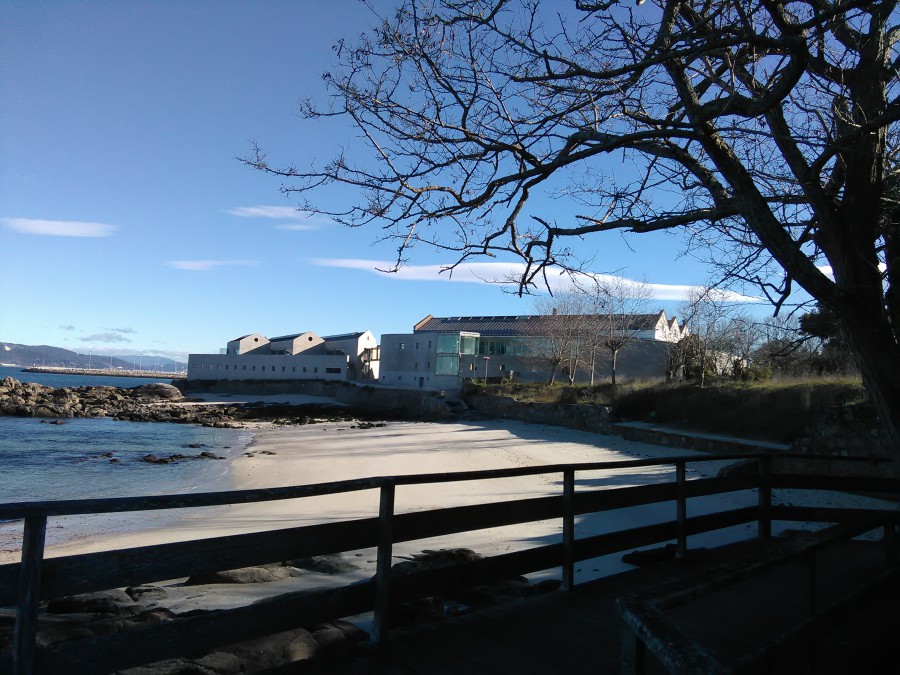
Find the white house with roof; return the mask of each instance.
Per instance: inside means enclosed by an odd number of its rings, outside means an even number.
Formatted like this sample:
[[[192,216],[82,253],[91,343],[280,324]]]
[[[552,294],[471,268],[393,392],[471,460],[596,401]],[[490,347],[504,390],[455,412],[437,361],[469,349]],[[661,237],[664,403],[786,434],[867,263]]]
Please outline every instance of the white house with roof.
[[[252,333],[230,340],[222,354],[189,354],[187,378],[191,380],[223,380],[227,381],[250,380],[377,380],[379,373],[379,350],[377,340],[371,332],[367,331],[322,337],[310,331],[269,338],[259,333]]]
[[[603,339],[589,339],[589,332],[615,331],[616,335],[626,335],[625,344],[616,355],[616,376],[634,379],[647,379],[665,376],[668,357],[672,345],[689,334],[688,327],[660,312],[653,314],[618,315],[555,315],[436,317],[429,315],[415,325],[412,333],[383,335],[381,342],[381,368],[379,382],[391,386],[458,390],[467,378],[509,378],[533,381],[547,381],[550,372],[546,346],[557,336],[565,334],[577,322],[581,334],[571,336],[571,349],[582,349],[586,343],[601,344]],[[594,377],[600,381],[609,375],[611,354],[607,349],[594,347]],[[582,359],[580,367],[575,369],[576,381],[589,381],[591,375],[586,359]]]

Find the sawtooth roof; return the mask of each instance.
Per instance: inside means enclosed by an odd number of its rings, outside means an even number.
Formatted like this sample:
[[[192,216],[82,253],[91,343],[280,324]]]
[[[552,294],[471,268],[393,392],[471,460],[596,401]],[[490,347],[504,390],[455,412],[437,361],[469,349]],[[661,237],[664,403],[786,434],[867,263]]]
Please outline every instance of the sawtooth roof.
[[[592,318],[599,322],[609,320],[609,315],[522,315],[518,316],[496,316],[426,317],[414,327],[414,333],[439,332],[474,332],[486,336],[506,336],[547,334],[558,330],[574,319]],[[635,331],[652,330],[662,316],[662,312],[653,314],[612,315],[616,321],[627,322],[627,329]]]

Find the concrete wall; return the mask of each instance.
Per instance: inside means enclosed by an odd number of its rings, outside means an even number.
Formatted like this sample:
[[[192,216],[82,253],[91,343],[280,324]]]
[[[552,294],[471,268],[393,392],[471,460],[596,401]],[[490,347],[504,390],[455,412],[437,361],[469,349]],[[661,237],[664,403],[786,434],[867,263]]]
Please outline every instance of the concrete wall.
[[[236,355],[190,354],[188,361],[187,380],[218,380],[229,381],[252,380],[300,380],[305,379],[346,380],[348,357],[339,355],[258,355],[250,354]]]
[[[358,337],[350,338],[339,340],[328,339],[325,344],[325,349],[338,349],[344,351],[350,358],[350,362],[354,364],[355,373],[357,378],[363,379],[363,362],[360,357],[364,350],[368,348],[374,348],[378,346],[378,341],[371,332],[365,331]],[[369,379],[377,380],[381,363],[377,361],[370,364],[372,371]]]

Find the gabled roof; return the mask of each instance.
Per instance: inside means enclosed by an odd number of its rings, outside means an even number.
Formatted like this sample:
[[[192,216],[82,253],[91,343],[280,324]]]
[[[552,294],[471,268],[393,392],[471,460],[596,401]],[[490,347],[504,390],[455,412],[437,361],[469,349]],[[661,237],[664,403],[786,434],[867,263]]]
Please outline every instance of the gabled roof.
[[[427,317],[414,326],[414,333],[431,332],[474,332],[486,336],[507,336],[548,334],[564,328],[575,319],[592,320],[599,323],[608,321],[611,317],[618,325],[626,326],[628,330],[636,331],[653,330],[660,318],[660,314],[608,315],[536,315],[502,316]]]
[[[351,339],[357,339],[363,335],[368,331],[359,331],[361,332],[356,332],[344,334],[328,336],[324,336],[323,339],[327,341],[333,341]]]
[[[257,333],[253,332],[255,333],[246,334],[233,339],[228,342],[235,342],[240,341],[252,336],[257,335],[266,339],[264,335]]]
[[[270,342],[274,342],[287,341],[293,340],[301,336],[313,332],[311,331],[304,331],[293,334],[276,337],[270,338]]]

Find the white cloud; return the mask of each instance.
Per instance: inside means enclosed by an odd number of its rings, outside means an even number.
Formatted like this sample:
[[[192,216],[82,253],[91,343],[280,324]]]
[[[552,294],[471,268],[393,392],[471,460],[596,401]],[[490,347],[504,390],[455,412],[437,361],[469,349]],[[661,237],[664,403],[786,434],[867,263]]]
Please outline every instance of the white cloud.
[[[306,216],[300,213],[296,208],[287,206],[276,206],[258,205],[250,207],[238,207],[230,209],[226,209],[226,213],[239,217],[249,217],[279,219],[292,219],[303,218]]]
[[[110,236],[118,229],[116,225],[101,223],[74,221],[49,220],[22,218],[1,218],[0,222],[9,228],[23,233],[39,235],[73,237],[103,237]]]
[[[290,231],[310,231],[320,229],[323,225],[331,224],[331,220],[299,211],[295,207],[264,205],[259,205],[250,207],[238,207],[224,210],[231,215],[244,218],[257,218],[278,219],[294,221],[275,225],[275,229]]]
[[[252,260],[176,260],[174,261],[166,261],[166,265],[175,269],[191,271],[209,271],[226,266],[254,266],[258,265],[258,261]]]
[[[402,281],[443,281],[505,285],[514,286],[525,268],[522,263],[490,262],[465,263],[455,268],[450,276],[444,265],[409,265],[401,267],[397,272],[383,272],[393,266],[390,262],[366,259],[312,259],[312,263],[319,266],[355,269]],[[697,287],[689,285],[681,285],[646,283],[652,298],[661,301],[686,301]],[[547,279],[552,291],[565,291],[574,287],[571,275],[557,268],[552,274],[548,272]],[[717,298],[731,302],[761,302],[760,298],[724,290],[714,290]],[[592,278],[602,283],[622,281],[634,283],[644,283],[610,275],[581,273],[575,275],[582,283]]]
[[[108,332],[110,333],[101,333],[88,336],[81,338],[82,342],[118,343],[119,342],[131,342],[131,340],[117,333]]]
[[[273,226],[276,229],[290,231],[311,231],[320,229],[319,225],[311,223],[286,223]]]

